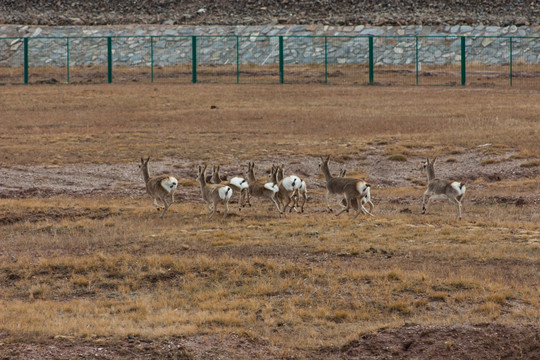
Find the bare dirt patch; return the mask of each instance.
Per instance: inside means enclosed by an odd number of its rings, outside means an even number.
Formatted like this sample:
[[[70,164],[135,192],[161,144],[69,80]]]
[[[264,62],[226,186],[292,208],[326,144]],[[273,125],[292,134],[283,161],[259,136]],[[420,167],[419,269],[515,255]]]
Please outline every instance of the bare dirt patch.
[[[0,357],[21,359],[25,358],[42,359],[53,357],[91,359],[118,359],[122,358],[139,359],[157,358],[166,359],[254,359],[352,359],[480,359],[496,358],[533,360],[540,358],[540,333],[538,328],[526,326],[491,324],[475,324],[440,326],[425,326],[410,324],[399,328],[380,330],[374,333],[366,334],[339,348],[324,348],[311,351],[289,352],[263,341],[251,339],[246,337],[218,335],[177,337],[157,340],[131,336],[124,340],[101,338],[90,340],[77,339],[67,336],[59,336],[52,338],[36,338],[32,343],[22,342],[0,333]]]
[[[43,166],[7,166],[2,168],[3,177],[0,181],[0,198],[44,198],[60,196],[79,197],[140,197],[145,191],[137,162],[135,158],[133,164],[90,164]],[[460,153],[443,157],[438,160],[437,175],[443,178],[451,178],[466,182],[468,187],[474,189],[478,180],[489,183],[527,178],[532,179],[540,175],[540,166],[524,167],[520,166],[525,160],[510,157],[516,152],[505,152],[496,156],[483,154],[483,149],[460,149]],[[418,186],[425,186],[425,176],[420,173],[421,162],[426,158],[418,155],[411,156],[404,161],[392,161],[385,153],[385,145],[371,146],[365,151],[332,160],[331,169],[336,176],[340,169],[347,169],[350,174],[359,174],[376,188]],[[312,189],[323,189],[324,180],[318,170],[319,157],[303,157],[289,156],[285,159],[281,156],[270,156],[260,160],[252,159],[257,162],[258,176],[264,177],[272,164],[282,163],[288,172],[296,174],[307,180]],[[184,159],[167,158],[151,162],[152,174],[169,172],[188,183],[176,194],[179,201],[192,201],[199,198],[199,189],[197,183],[191,181],[195,179],[197,159]],[[519,206],[538,202],[538,193],[528,196],[495,196],[490,199],[476,200],[481,201],[514,203]],[[226,177],[244,176],[247,161],[237,160],[229,161],[223,172]],[[481,165],[485,160],[494,158],[500,160],[486,165]],[[421,150],[419,152],[432,156],[429,151]],[[321,196],[320,192],[316,191],[312,196]],[[444,162],[450,158],[452,162]]]
[[[527,326],[511,326],[488,324],[469,325],[431,326],[409,325],[396,329],[388,329],[379,331],[375,334],[366,334],[337,350],[330,350],[326,353],[330,356],[338,353],[340,359],[356,359],[361,358],[372,359],[416,359],[420,358],[439,359],[476,359],[483,358],[534,359],[540,357],[540,334],[538,328]]]

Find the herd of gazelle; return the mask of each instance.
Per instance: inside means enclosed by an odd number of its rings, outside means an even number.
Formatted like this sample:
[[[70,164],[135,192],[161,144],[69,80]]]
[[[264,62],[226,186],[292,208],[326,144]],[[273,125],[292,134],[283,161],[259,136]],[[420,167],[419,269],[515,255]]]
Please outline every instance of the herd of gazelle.
[[[299,207],[303,213],[307,197],[307,191],[306,182],[296,175],[284,176],[283,165],[273,165],[268,179],[261,178],[257,180],[254,170],[256,165],[249,161],[245,179],[241,177],[234,177],[225,182],[219,172],[221,166],[214,166],[211,175],[206,176],[206,165],[199,166],[197,180],[200,185],[202,197],[210,211],[209,219],[215,215],[219,203],[223,204],[224,208],[223,218],[228,215],[228,203],[234,193],[238,193],[238,203],[241,208],[247,205],[251,206],[250,197],[267,198],[275,205],[281,217],[286,215],[287,206],[291,212]],[[338,195],[341,210],[335,214],[337,216],[352,209],[356,210],[353,220],[361,213],[372,216],[374,205],[371,200],[370,185],[361,179],[346,177],[346,170],[342,169],[337,177],[331,175],[328,164],[331,156],[321,157],[318,170],[324,175],[326,183],[326,207],[328,211],[332,211],[329,202],[329,195]],[[428,157],[423,164],[422,171],[427,174],[428,185],[423,195],[422,204],[423,213],[425,213],[431,201],[437,199],[447,199],[457,206],[457,218],[461,220],[461,202],[464,196],[466,188],[464,183],[442,179],[435,177],[434,166],[436,158],[431,161]],[[151,197],[158,210],[162,209],[161,218],[174,201],[174,193],[178,185],[178,180],[170,174],[163,174],[150,177],[148,169],[149,158],[141,158],[141,169],[146,186],[146,191]],[[164,205],[159,205],[157,200],[161,201]],[[364,207],[368,205],[369,210]]]

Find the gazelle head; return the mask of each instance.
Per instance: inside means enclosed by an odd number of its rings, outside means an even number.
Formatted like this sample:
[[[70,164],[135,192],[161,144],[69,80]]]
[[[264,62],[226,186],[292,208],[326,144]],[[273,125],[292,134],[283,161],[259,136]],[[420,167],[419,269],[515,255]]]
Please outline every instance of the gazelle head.
[[[209,177],[211,182],[215,184],[221,183],[220,166],[221,165],[216,165],[218,166],[214,166],[213,165],[211,174]]]
[[[430,161],[429,156],[422,164],[421,168],[421,172],[424,173],[428,172],[430,169],[433,170],[435,161],[436,161],[437,157],[434,157],[433,160]]]
[[[251,171],[254,170],[254,163],[250,162],[248,162],[248,164],[247,169],[245,173],[246,177],[248,177]]]
[[[329,155],[325,157],[323,156],[319,157],[321,158],[321,161],[318,166],[318,172],[324,171],[325,168],[328,168],[328,164],[330,157],[330,155]]]
[[[272,167],[268,176],[268,178],[271,182],[272,180],[272,179],[275,175],[276,169],[277,169],[275,164],[272,164]]]
[[[196,179],[196,180],[200,182],[204,182],[205,184],[206,180],[205,177],[205,173],[207,166],[205,163],[203,166],[201,166],[199,165],[198,171],[198,175]]]
[[[284,164],[280,164],[282,165],[277,165],[276,174],[276,179],[279,181],[283,180],[284,176]]]
[[[148,167],[148,163],[150,158],[148,156],[145,160],[142,156],[141,158],[141,162],[139,166],[139,170],[141,171],[145,183],[147,183],[150,177]]]
[[[142,156],[141,159],[141,164],[139,165],[139,169],[142,171],[144,171],[144,169],[147,169],[148,163],[150,158],[148,156],[145,160]]]

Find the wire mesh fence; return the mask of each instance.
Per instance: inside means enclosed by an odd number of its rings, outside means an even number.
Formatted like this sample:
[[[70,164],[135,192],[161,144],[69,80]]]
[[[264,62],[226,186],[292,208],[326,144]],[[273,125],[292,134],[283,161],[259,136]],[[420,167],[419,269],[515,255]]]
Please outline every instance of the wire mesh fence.
[[[540,37],[436,36],[312,36],[214,35],[188,36],[172,35],[166,36],[51,37],[0,38],[0,83],[73,83],[150,82],[247,84],[313,84],[356,85],[374,84],[391,85],[456,85],[540,87]]]

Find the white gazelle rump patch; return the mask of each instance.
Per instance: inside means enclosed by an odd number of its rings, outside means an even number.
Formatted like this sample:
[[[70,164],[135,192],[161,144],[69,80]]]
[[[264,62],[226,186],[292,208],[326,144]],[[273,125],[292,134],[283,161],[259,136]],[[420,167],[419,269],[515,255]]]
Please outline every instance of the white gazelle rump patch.
[[[361,195],[366,196],[370,193],[370,185],[362,181],[359,181],[356,185],[357,190]]]
[[[305,192],[306,190],[306,185],[305,181],[302,180],[300,184],[299,190],[302,192]]]
[[[269,183],[265,183],[264,186],[265,188],[274,192],[275,193],[277,193],[279,191],[279,187],[275,184],[271,182],[267,182]]]
[[[219,187],[218,191],[220,199],[224,200],[228,200],[231,198],[232,194],[232,189],[228,186],[224,186],[220,188]]]
[[[369,201],[371,201],[370,190],[370,186],[367,186],[366,190],[365,191],[364,196],[362,200],[363,205],[364,204],[368,202]]]
[[[230,180],[230,184],[231,184],[239,188],[240,189],[247,189],[249,185],[248,186],[248,182],[244,179],[240,177],[234,177]]]
[[[175,177],[169,176],[171,177],[166,178],[161,181],[161,185],[166,191],[170,193],[176,190],[176,189],[178,185],[178,181]]]
[[[465,185],[459,182],[452,182],[451,185],[457,192],[459,197],[465,193],[466,189]]]
[[[292,191],[298,189],[301,185],[301,181],[299,177],[295,176],[288,176],[282,180],[282,184],[284,188],[288,191]]]

